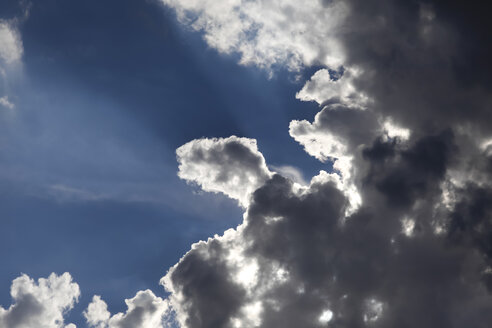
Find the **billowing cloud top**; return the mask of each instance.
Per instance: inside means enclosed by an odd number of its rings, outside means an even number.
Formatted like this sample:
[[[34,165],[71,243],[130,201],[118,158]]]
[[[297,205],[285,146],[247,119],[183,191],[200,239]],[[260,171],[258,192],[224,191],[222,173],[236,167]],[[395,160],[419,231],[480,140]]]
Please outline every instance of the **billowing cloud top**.
[[[180,21],[195,30],[204,32],[204,38],[210,46],[223,53],[237,53],[241,56],[240,63],[245,64],[253,64],[269,70],[274,66],[285,66],[293,70],[297,70],[306,65],[321,64],[336,68],[342,64],[344,55],[343,50],[336,37],[338,30],[338,23],[345,17],[347,10],[346,5],[339,1],[308,1],[301,4],[296,0],[276,1],[252,1],[232,0],[220,1],[208,0],[204,1],[188,0],[160,0],[165,4],[174,8]]]
[[[155,296],[153,292],[149,290],[139,291],[134,298],[125,300],[128,310],[124,313],[119,313],[112,316],[108,311],[106,303],[98,296],[94,296],[92,300],[84,314],[90,327],[97,328],[120,328],[133,327],[160,328],[164,327],[163,317],[168,312],[168,303],[161,298]]]
[[[257,148],[256,140],[232,136],[224,139],[200,139],[192,141],[178,148],[176,152],[179,165],[179,169],[178,176],[187,181],[196,183],[201,186],[203,190],[213,192],[220,192],[231,198],[238,200],[242,206],[247,206],[251,193],[264,183],[271,175],[271,173],[266,166],[264,158]]]
[[[63,317],[64,313],[72,308],[80,295],[80,290],[78,285],[72,281],[72,277],[67,272],[62,275],[51,274],[48,278],[41,278],[36,282],[26,275],[22,275],[14,280],[11,287],[11,293],[14,303],[7,309],[0,307],[0,328],[59,328],[63,327],[68,328],[73,328],[74,324],[65,326]]]

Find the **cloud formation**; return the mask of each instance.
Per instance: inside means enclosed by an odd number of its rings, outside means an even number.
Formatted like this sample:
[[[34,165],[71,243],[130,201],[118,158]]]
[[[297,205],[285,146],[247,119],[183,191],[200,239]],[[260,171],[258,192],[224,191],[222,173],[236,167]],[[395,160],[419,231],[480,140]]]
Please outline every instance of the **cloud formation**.
[[[322,65],[297,93],[298,100],[316,102],[322,107],[312,120],[293,120],[288,132],[308,154],[329,165],[307,184],[296,183],[300,175],[286,168],[270,171],[254,139],[236,137],[194,140],[176,149],[180,178],[210,192],[222,193],[235,200],[245,209],[244,220],[238,227],[196,243],[160,281],[170,296],[165,301],[146,289],[127,301],[128,311],[111,316],[103,299],[96,295],[84,313],[90,327],[166,327],[171,312],[181,328],[319,327],[352,328],[372,327],[383,328],[488,327],[492,321],[492,165],[490,107],[492,103],[489,34],[492,29],[485,8],[473,9],[454,1],[405,2],[390,0],[343,0],[298,2],[161,0],[175,9],[180,22],[203,34],[207,44],[224,54],[237,53],[241,64],[252,64],[271,72],[279,66],[295,72],[309,66]],[[71,308],[79,293],[68,274],[35,283],[26,276],[14,280],[12,293],[15,303],[7,310],[0,308],[0,322],[6,327],[32,327],[34,321],[47,323],[43,327],[63,327],[63,312]],[[59,290],[65,295],[58,300]]]
[[[53,273],[47,278],[40,278],[37,282],[24,274],[14,280],[11,287],[11,295],[14,302],[7,310],[0,306],[0,328],[75,328],[73,324],[64,325],[64,314],[71,309],[78,300],[80,293],[79,285],[73,282],[70,273],[65,273],[59,276]]]
[[[299,100],[318,102],[322,108],[313,120],[291,121],[289,134],[304,147],[307,153],[323,162],[332,162],[334,173],[320,172],[308,186],[300,187],[281,174],[265,175],[254,184],[246,184],[251,201],[245,203],[244,222],[237,228],[196,244],[160,281],[171,294],[170,302],[181,327],[397,327],[487,327],[492,318],[492,209],[490,205],[492,199],[490,138],[491,70],[485,59],[489,53],[490,21],[483,13],[487,10],[451,1],[418,2],[341,0],[267,5],[262,1],[201,3],[163,1],[176,8],[180,21],[204,33],[208,44],[224,53],[239,52],[242,63],[252,63],[269,70],[275,62],[295,71],[304,66],[324,64],[296,95]],[[220,173],[220,162],[211,157],[192,158],[182,152],[189,166],[212,167]],[[263,33],[283,39],[290,32],[285,48],[262,47]],[[301,40],[315,40],[306,47],[291,46],[290,40],[306,45],[296,37],[302,26],[308,26]],[[277,6],[278,20],[289,16],[290,24],[286,27],[270,16],[269,8]],[[338,62],[320,59],[320,53],[337,54]],[[243,171],[225,160],[224,172]],[[248,162],[249,151],[234,158],[235,163]],[[343,14],[332,20],[334,8],[343,8]],[[294,14],[287,16],[284,5],[290,5]],[[303,13],[313,9],[307,25]],[[258,33],[247,34],[255,23]],[[249,49],[259,49],[254,57]],[[197,182],[202,174],[192,175]],[[252,176],[258,170],[247,170]]]
[[[200,139],[194,140],[178,148],[176,152],[179,165],[178,176],[186,181],[198,184],[204,191],[219,192],[239,201],[242,206],[247,206],[251,193],[264,183],[272,174],[268,169],[262,154],[257,149],[256,140],[233,136],[228,138]]]
[[[19,25],[28,18],[30,5],[22,1],[20,4],[22,8],[23,12],[22,16],[16,17],[9,19],[0,19],[0,107],[10,110],[15,109],[15,103],[12,96],[9,91],[9,80],[18,73],[18,69],[22,66],[22,59],[24,51],[24,48],[21,34],[19,30]]]
[[[17,63],[21,60],[23,53],[23,46],[21,37],[19,32],[15,24],[15,22],[11,21],[0,20],[0,44],[2,45],[0,48],[0,61],[5,65],[11,65]]]
[[[328,102],[337,103],[341,103],[347,106],[355,108],[364,109],[369,100],[367,96],[362,93],[353,85],[353,81],[360,73],[355,69],[344,69],[338,72],[328,70],[324,68],[317,71],[298,93],[296,94],[296,98],[303,101],[314,101],[321,105],[324,105]]]
[[[238,0],[226,1],[162,0],[162,3],[175,9],[180,22],[194,30],[203,32],[205,41],[212,47],[225,54],[237,53],[240,57],[240,64],[253,65],[269,70],[273,67],[280,67],[284,66],[292,70],[298,70],[304,66],[319,64],[328,66],[335,69],[343,63],[344,52],[336,36],[339,32],[339,24],[347,14],[348,9],[345,3],[338,1],[309,1],[302,4],[294,0],[276,1],[248,1]]]
[[[153,292],[149,290],[139,291],[134,298],[126,299],[125,302],[128,308],[125,313],[119,313],[112,316],[108,310],[105,302],[99,296],[95,295],[84,314],[89,327],[98,328],[131,328],[135,327],[156,328],[164,328],[164,317],[168,310],[168,302],[159,297],[156,297]]]

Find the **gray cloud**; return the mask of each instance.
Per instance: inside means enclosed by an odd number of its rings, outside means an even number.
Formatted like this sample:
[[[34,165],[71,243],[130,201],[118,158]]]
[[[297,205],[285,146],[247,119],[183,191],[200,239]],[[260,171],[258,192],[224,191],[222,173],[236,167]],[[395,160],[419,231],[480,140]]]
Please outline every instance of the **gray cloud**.
[[[374,1],[349,0],[316,2],[325,13],[311,16],[315,27],[319,26],[316,20],[328,14],[335,4],[348,9],[342,19],[325,28],[333,28],[328,44],[340,45],[343,70],[319,60],[326,67],[318,71],[296,95],[300,100],[317,102],[323,107],[312,121],[291,121],[290,133],[310,154],[322,161],[333,161],[334,173],[322,172],[303,188],[278,174],[258,180],[246,209],[244,222],[237,228],[196,244],[160,282],[171,292],[171,304],[182,327],[382,327],[487,327],[492,320],[492,190],[490,181],[492,127],[490,122],[491,92],[490,66],[485,58],[490,58],[490,24],[485,7],[451,1],[404,2],[389,0]],[[195,12],[201,25],[196,30],[205,30],[207,43],[216,48],[223,27],[211,28],[218,21],[213,7],[194,10],[193,2],[186,2],[187,8],[168,2],[182,10]],[[214,158],[188,156],[189,162],[219,164]],[[239,38],[239,47],[257,46],[257,39]],[[237,154],[234,163],[249,163],[248,154]],[[298,65],[286,65],[291,69],[314,63],[301,60]],[[265,57],[258,56],[258,65],[263,68]],[[302,22],[293,20],[291,28]],[[315,28],[310,36],[320,35]],[[225,172],[232,170],[226,161]]]

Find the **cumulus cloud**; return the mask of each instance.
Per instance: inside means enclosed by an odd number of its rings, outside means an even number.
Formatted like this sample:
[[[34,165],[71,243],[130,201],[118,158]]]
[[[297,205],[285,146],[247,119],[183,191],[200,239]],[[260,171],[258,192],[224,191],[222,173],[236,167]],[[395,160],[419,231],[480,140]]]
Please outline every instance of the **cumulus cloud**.
[[[197,31],[202,31],[207,44],[222,53],[238,53],[242,64],[251,64],[269,70],[274,66],[284,66],[292,70],[298,70],[305,65],[320,64],[335,68],[343,64],[344,52],[337,39],[339,23],[344,17],[348,9],[344,3],[339,1],[315,1],[299,2],[294,0],[278,1],[251,1],[237,0],[219,1],[209,0],[205,1],[185,0],[160,0],[165,4],[175,9],[180,22]]]
[[[375,137],[379,132],[380,126],[374,114],[368,111],[362,111],[336,104],[325,107],[315,117],[314,122],[310,122],[306,120],[299,121],[295,120],[290,123],[289,130],[290,135],[304,147],[307,153],[323,162],[332,159],[347,157],[352,155],[358,146],[363,145],[369,140]],[[359,128],[355,131],[351,128],[355,125]]]
[[[0,306],[0,327],[5,328],[75,328],[73,324],[64,325],[64,314],[68,311],[72,309],[80,294],[80,290],[78,285],[72,281],[72,277],[69,273],[65,273],[59,276],[53,273],[47,278],[40,278],[37,282],[25,274],[17,278],[12,282],[11,291],[11,295],[14,302],[7,310]]]
[[[235,200],[245,209],[244,220],[238,227],[196,243],[160,281],[170,295],[165,301],[147,289],[126,300],[127,312],[112,315],[101,297],[95,296],[84,313],[88,325],[95,328],[166,327],[171,313],[182,328],[259,327],[373,327],[384,328],[487,327],[492,320],[492,174],[490,108],[492,83],[490,65],[490,21],[486,9],[471,16],[468,7],[453,1],[406,2],[379,0],[370,3],[362,0],[310,1],[227,1],[161,0],[175,9],[180,22],[203,34],[207,44],[224,54],[239,54],[241,64],[258,66],[270,72],[277,66],[296,72],[308,66],[322,65],[297,93],[298,100],[318,102],[322,108],[313,120],[293,120],[288,132],[310,155],[329,165],[307,184],[297,170],[284,166],[269,168],[254,139],[234,137],[194,140],[176,149],[180,178],[210,192],[222,193]],[[73,307],[81,292],[67,273],[35,281],[25,275],[14,280],[11,291],[14,302],[8,309],[0,308],[0,328],[74,328],[73,324],[64,325],[64,314]],[[0,20],[1,66],[17,64],[22,56],[22,42],[16,25]],[[13,107],[8,97],[1,97],[0,106]],[[64,192],[80,193],[66,188],[56,188]]]
[[[330,73],[328,69],[319,69],[296,95],[296,98],[303,101],[314,101],[321,105],[330,102],[340,103],[347,106],[360,109],[363,109],[369,101],[368,97],[360,91],[353,85],[353,81],[360,73],[357,69],[353,68],[343,70],[342,72],[334,72]]]
[[[134,298],[126,299],[125,302],[128,308],[125,313],[119,313],[112,316],[107,309],[107,305],[99,296],[95,295],[84,314],[89,326],[95,328],[131,328],[135,327],[156,328],[164,328],[165,320],[165,316],[168,310],[168,302],[159,297],[155,296],[153,292],[149,290],[139,291]]]
[[[402,2],[390,0],[348,0],[299,3],[254,1],[166,2],[177,10],[179,20],[204,34],[206,42],[223,53],[240,53],[242,63],[253,63],[268,70],[278,64],[294,70],[315,64],[323,65],[296,95],[299,100],[317,102],[323,107],[313,120],[293,120],[288,132],[312,156],[333,166],[333,172],[323,171],[301,187],[292,182],[288,171],[278,169],[279,174],[269,173],[256,147],[239,147],[250,149],[232,160],[223,149],[227,139],[191,142],[185,154],[193,154],[192,145],[199,145],[196,158],[178,155],[179,163],[193,163],[180,177],[198,183],[207,191],[221,192],[240,200],[245,209],[244,222],[237,228],[196,244],[160,281],[171,294],[170,303],[181,327],[397,327],[487,327],[492,320],[492,195],[491,170],[492,166],[490,110],[492,83],[489,61],[491,24],[486,10],[455,1]],[[255,182],[230,186],[232,167],[240,167],[245,174],[235,180]],[[239,157],[254,158],[254,165],[243,165]],[[248,202],[241,198],[241,190],[248,195]],[[275,39],[284,40],[281,48]],[[288,17],[289,24],[279,24]]]
[[[249,198],[252,192],[264,183],[272,174],[267,167],[264,158],[257,148],[256,140],[232,136],[228,138],[200,139],[191,141],[176,150],[179,167],[178,176],[184,180],[199,184],[204,191],[219,192],[239,201],[241,205],[246,206],[249,202]]]
[[[432,223],[442,214],[434,210],[442,191],[439,187],[444,180],[447,168],[453,166],[452,155],[455,138],[449,131],[402,144],[390,139],[379,138],[372,144],[362,148],[359,157],[354,157],[354,162],[367,164],[353,178],[363,180],[358,189],[365,201],[346,218],[350,199],[339,183],[337,175],[321,172],[306,188],[298,188],[290,180],[275,174],[255,191],[246,209],[244,222],[237,228],[196,244],[168,273],[161,282],[171,294],[170,302],[181,327],[320,327],[328,324],[335,327],[393,327],[405,321],[409,327],[436,327],[468,324],[477,325],[492,319],[489,312],[492,296],[488,290],[489,261],[486,246],[476,241],[487,239],[475,224],[483,224],[482,219],[469,217],[471,208],[476,208],[475,196],[470,194],[459,208],[467,228],[451,229],[453,235],[437,234]],[[490,213],[487,194],[481,197],[480,208],[484,208],[483,215]],[[470,240],[467,231],[476,231]],[[450,236],[460,241],[450,244]]]
[[[94,295],[92,301],[88,306],[88,307],[84,313],[84,317],[86,318],[87,322],[90,327],[98,328],[102,328],[106,327],[111,315],[107,308],[107,304],[102,300],[100,296]]]

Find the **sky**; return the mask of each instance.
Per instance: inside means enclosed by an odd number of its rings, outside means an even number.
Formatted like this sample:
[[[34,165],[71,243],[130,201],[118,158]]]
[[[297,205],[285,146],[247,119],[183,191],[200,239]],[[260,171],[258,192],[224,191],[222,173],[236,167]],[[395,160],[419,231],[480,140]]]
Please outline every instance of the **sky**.
[[[492,319],[492,104],[491,27],[487,6],[477,1],[319,0],[300,1],[220,0],[168,0],[42,1],[4,0],[0,4],[0,328],[222,328],[282,327],[383,328],[488,327]]]

